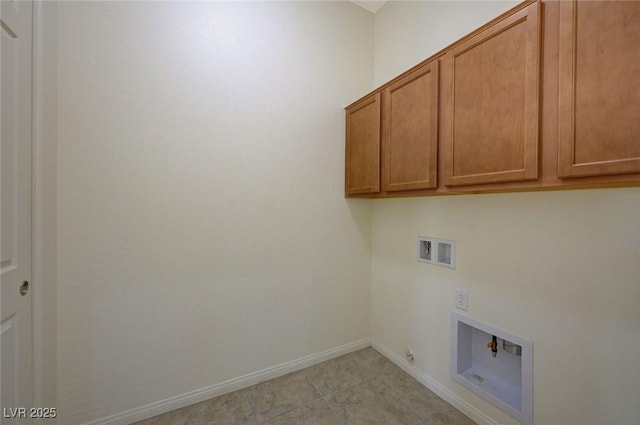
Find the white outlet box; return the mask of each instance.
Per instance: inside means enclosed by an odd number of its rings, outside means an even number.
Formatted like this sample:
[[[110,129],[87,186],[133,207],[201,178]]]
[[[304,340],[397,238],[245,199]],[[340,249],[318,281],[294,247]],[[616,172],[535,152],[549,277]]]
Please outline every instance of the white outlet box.
[[[514,335],[490,325],[483,323],[457,312],[453,312],[451,326],[451,378],[521,422],[526,425],[532,425],[533,421],[532,397],[533,393],[533,345],[532,341]],[[504,340],[521,347],[521,354],[513,354],[503,349]],[[495,358],[486,345],[495,336],[498,342],[498,351]]]
[[[468,291],[460,289],[456,289],[456,308],[466,311],[468,311],[469,305],[469,296]]]

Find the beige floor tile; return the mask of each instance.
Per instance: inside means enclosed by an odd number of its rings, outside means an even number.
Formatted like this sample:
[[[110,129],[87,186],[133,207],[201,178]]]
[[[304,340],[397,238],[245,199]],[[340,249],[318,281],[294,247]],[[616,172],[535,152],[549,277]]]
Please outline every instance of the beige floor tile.
[[[330,407],[345,424],[354,425],[418,425],[423,424],[420,417],[414,413],[411,409],[387,391],[382,391],[370,383],[364,383],[332,394],[327,400]]]
[[[422,418],[428,420],[427,423],[436,425],[472,425],[475,423],[458,411],[445,401],[423,385],[394,364],[392,362],[384,367],[376,378],[372,381],[372,385],[382,386],[393,395],[400,399]]]
[[[390,366],[398,367],[377,351],[371,347],[365,349],[357,351],[349,355],[356,363],[359,368],[364,374],[367,380],[371,379],[384,372],[384,370]]]
[[[426,419],[425,425],[477,425],[473,421],[457,410],[449,405],[448,407],[444,408],[439,411],[432,414],[428,417],[424,419]]]
[[[414,379],[371,347],[266,382],[140,422],[134,425],[342,425],[475,425],[472,421]]]
[[[297,409],[290,412],[267,421],[260,425],[342,425],[342,421],[334,414],[324,400],[320,399],[310,403],[306,406]]]
[[[267,381],[249,388],[246,391],[257,421],[262,422],[303,406],[316,399],[320,399],[320,395],[307,379],[305,371],[293,373]]]
[[[375,380],[379,385],[383,385],[390,393],[399,398],[423,418],[444,410],[450,406],[438,396],[395,365],[392,365],[385,368],[383,372],[379,374]]]
[[[325,396],[352,386],[365,382],[368,378],[360,369],[351,354],[334,359],[324,362],[306,369],[307,375],[310,381],[321,394]]]
[[[256,422],[245,392],[238,391],[183,408],[139,422],[134,425],[255,425]]]

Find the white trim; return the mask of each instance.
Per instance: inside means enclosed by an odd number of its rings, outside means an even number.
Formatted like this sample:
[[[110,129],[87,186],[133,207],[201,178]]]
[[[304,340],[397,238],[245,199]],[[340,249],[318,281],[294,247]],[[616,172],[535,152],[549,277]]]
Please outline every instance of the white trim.
[[[85,425],[126,425],[162,414],[167,412],[251,386],[261,382],[303,369],[310,366],[371,346],[371,338],[365,338],[357,341],[284,363],[236,378],[176,396],[91,422]]]
[[[500,425],[499,423],[469,403],[457,394],[453,392],[434,379],[424,374],[414,366],[410,364],[401,356],[395,353],[381,342],[373,340],[371,346],[394,363],[433,392],[467,416],[479,425]]]

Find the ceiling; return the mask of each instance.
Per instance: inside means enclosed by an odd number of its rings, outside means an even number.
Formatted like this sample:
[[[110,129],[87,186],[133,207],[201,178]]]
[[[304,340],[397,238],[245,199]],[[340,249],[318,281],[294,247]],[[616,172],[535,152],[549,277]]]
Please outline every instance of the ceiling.
[[[352,2],[365,9],[375,14],[387,1],[385,0],[384,1],[380,0],[351,0]]]

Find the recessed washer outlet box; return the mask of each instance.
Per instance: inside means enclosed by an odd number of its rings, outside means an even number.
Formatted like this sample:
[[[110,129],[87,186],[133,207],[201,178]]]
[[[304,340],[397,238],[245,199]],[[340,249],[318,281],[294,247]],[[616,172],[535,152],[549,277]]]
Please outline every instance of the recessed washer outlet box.
[[[526,425],[533,425],[532,397],[533,391],[532,373],[533,369],[532,357],[533,343],[527,340],[453,311],[451,322],[451,378]],[[493,341],[495,335],[497,344],[489,346]]]
[[[418,236],[418,261],[432,264],[453,269],[455,269],[455,241],[430,237]]]

